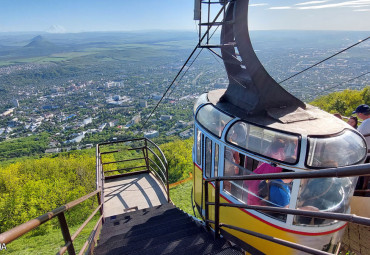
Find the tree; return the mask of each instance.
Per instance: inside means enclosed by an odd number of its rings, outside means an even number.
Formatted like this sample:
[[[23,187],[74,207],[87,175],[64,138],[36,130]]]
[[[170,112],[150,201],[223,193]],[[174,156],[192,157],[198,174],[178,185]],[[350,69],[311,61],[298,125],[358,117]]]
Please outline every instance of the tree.
[[[357,106],[361,104],[370,104],[370,86],[366,86],[363,90],[357,91],[359,90],[351,90],[347,89],[341,92],[335,92],[318,98],[314,100],[311,104],[320,108],[330,113],[339,113],[345,116],[350,116]]]

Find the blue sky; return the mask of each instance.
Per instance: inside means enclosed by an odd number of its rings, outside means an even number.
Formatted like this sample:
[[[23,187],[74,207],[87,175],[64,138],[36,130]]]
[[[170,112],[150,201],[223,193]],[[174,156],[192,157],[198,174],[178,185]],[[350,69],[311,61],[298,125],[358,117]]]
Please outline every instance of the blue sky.
[[[195,30],[196,26],[192,18],[194,0],[62,0],[0,0],[0,32],[27,31],[45,31],[52,26],[57,26],[57,30],[68,32],[97,31],[117,31],[158,29],[167,30]],[[250,29],[267,30],[281,29],[318,30],[357,30],[370,31],[370,0],[314,0],[310,1],[294,0],[250,0]]]

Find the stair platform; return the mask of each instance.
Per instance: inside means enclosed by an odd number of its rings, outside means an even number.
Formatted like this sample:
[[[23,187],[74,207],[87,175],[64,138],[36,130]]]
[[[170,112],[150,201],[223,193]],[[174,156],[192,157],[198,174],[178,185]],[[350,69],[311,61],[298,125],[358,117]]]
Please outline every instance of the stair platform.
[[[150,173],[141,173],[139,174],[105,180],[104,185],[104,217],[108,217],[122,214],[128,211],[139,210],[156,206],[167,203],[166,193],[159,181]]]

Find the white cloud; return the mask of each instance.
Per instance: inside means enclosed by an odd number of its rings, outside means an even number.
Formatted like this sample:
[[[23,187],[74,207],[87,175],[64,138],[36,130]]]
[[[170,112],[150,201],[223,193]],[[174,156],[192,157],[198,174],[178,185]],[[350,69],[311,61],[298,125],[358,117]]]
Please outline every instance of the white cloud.
[[[356,9],[352,11],[361,12],[370,12],[370,9]]]
[[[370,7],[370,5],[355,5],[350,7],[354,8],[357,8]]]
[[[311,1],[299,3],[292,6],[271,7],[268,9],[275,10],[295,9],[300,10],[308,10],[334,8],[346,7],[351,8],[360,8],[365,11],[364,7],[369,7],[370,5],[370,0],[361,0],[343,1],[335,3],[327,4],[323,4],[334,0],[319,0],[317,1]]]
[[[362,6],[366,5],[366,6],[370,4],[370,0],[357,0],[355,1],[346,1],[338,3],[329,4],[321,5],[308,6],[302,7],[298,7],[296,8],[302,10],[313,9],[321,9],[328,8],[347,7]]]
[[[271,7],[268,9],[275,10],[281,10],[288,9],[292,9],[292,7],[288,6],[282,6],[280,7]]]
[[[329,2],[329,0],[324,0],[322,1],[314,1],[306,2],[295,4],[296,6],[307,5],[317,4]]]
[[[269,3],[261,3],[257,4],[251,4],[248,6],[252,7],[265,6],[269,5],[267,4]]]

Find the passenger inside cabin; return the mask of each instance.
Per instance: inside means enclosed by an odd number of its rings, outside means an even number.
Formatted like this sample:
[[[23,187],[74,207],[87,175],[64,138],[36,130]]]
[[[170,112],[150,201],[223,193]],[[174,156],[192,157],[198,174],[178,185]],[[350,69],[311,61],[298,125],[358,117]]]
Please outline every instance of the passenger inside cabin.
[[[276,180],[265,180],[260,183],[258,192],[260,197],[264,198],[262,204],[268,206],[284,208],[288,208],[290,203],[292,183],[293,179],[278,179]],[[285,221],[287,216],[286,214],[271,212],[270,211],[269,215],[280,220]],[[289,172],[291,171],[283,169],[283,172]]]
[[[246,162],[245,156],[234,150],[226,146],[225,151],[225,171],[224,176],[232,176],[239,175],[243,174],[240,166],[244,166]],[[246,132],[243,126],[238,125],[233,128],[228,134],[228,141],[234,144],[245,144],[246,136]],[[235,181],[231,182],[226,180],[224,183],[224,189],[229,192],[237,198],[241,198],[242,192],[240,188],[244,181]]]
[[[342,120],[342,118],[341,114],[337,113],[334,113],[333,115],[338,118]]]
[[[247,204],[250,205],[261,205],[261,198],[258,194],[258,187],[262,180],[249,180],[245,181],[243,186],[248,189]],[[269,157],[277,159],[281,161],[285,161],[284,147],[285,149],[285,140],[278,138],[273,141],[270,146],[269,151]],[[261,163],[253,173],[254,174],[259,174],[278,173],[282,172],[282,168],[266,163]]]
[[[292,183],[293,179],[278,179],[276,180],[272,180],[270,181],[269,190],[269,194],[268,201],[269,201],[266,205],[286,208],[289,206],[291,194],[291,188],[290,184]],[[288,172],[290,171],[284,170],[282,171],[284,172]]]
[[[348,121],[347,123],[355,129],[359,128],[358,127],[358,121],[357,117],[353,116],[351,116],[348,120]]]

